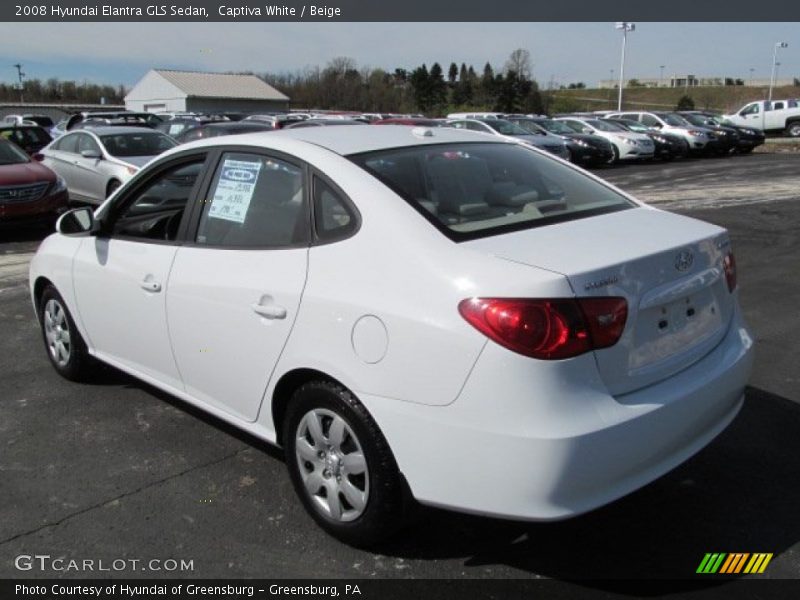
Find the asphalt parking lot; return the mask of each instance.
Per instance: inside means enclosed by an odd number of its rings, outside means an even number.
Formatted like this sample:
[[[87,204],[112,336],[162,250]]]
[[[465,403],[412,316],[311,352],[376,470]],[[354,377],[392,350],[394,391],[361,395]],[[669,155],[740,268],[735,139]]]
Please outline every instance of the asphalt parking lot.
[[[725,433],[689,462],[636,493],[587,515],[562,523],[536,524],[503,521],[423,509],[413,525],[375,553],[349,548],[326,536],[305,514],[292,489],[280,452],[134,379],[109,369],[94,385],[78,385],[59,378],[47,362],[26,288],[27,262],[44,233],[34,230],[0,232],[0,537],[0,577],[86,577],[92,573],[16,570],[13,558],[21,554],[46,554],[78,559],[192,559],[194,570],[180,573],[120,571],[119,576],[270,577],[556,578],[560,579],[691,578],[706,552],[770,552],[776,554],[763,577],[800,578],[800,343],[800,154],[763,154],[602,169],[595,172],[650,203],[729,227],[738,264],[742,306],[757,339],[757,363],[742,413]]]

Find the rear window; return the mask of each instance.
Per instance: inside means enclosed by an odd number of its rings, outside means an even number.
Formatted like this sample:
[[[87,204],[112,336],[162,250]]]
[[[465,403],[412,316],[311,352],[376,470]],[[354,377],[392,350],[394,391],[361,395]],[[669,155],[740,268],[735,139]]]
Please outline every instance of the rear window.
[[[636,206],[621,195],[577,170],[539,153],[516,144],[462,143],[458,144],[424,145],[352,155],[350,159],[388,185],[453,240],[460,241],[622,210]]]

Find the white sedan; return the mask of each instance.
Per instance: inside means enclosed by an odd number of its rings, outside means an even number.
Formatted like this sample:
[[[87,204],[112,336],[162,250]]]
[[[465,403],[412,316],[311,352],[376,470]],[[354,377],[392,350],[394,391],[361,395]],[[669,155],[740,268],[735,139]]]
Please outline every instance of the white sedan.
[[[401,523],[407,495],[422,503],[473,513],[529,520],[560,520],[594,509],[645,485],[689,458],[722,431],[739,411],[753,361],[752,341],[739,307],[735,265],[727,231],[719,227],[645,206],[602,180],[538,150],[466,131],[387,126],[305,129],[210,139],[172,149],[142,170],[94,213],[85,207],[65,214],[30,263],[30,288],[50,361],[60,374],[76,381],[90,376],[96,359],[114,366],[284,449],[291,478],[304,507],[324,529],[348,543],[366,544],[386,536]]]
[[[555,120],[564,122],[577,133],[596,135],[605,138],[611,143],[614,156],[614,162],[650,159],[654,158],[655,146],[653,141],[649,136],[639,133],[632,132],[617,124],[597,118],[571,117],[560,117]]]
[[[34,157],[53,170],[66,181],[70,199],[99,205],[123,183],[127,181],[146,163],[159,154],[178,145],[174,139],[163,133],[142,127],[104,126],[71,131],[57,138]]]

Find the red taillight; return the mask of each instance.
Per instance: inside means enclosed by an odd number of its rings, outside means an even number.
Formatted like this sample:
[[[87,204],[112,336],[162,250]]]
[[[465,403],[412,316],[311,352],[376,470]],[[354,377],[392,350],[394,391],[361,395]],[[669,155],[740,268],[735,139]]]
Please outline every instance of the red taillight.
[[[529,357],[551,360],[568,358],[582,354],[596,348],[608,347],[617,342],[623,331],[627,315],[627,304],[624,298],[539,299],[470,298],[459,303],[459,312],[470,324],[494,341],[509,349]]]
[[[731,293],[737,288],[737,278],[735,257],[732,252],[729,252],[723,260],[723,265],[728,288]]]

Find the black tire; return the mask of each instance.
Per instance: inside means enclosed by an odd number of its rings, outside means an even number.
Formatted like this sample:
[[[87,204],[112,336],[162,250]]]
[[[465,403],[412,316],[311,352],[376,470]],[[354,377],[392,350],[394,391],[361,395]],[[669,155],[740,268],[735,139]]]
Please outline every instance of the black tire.
[[[787,123],[785,131],[786,136],[791,137],[800,137],[800,121],[793,121],[788,123]]]
[[[109,182],[107,186],[106,194],[106,198],[107,198],[115,191],[121,186],[121,182],[115,179]]]
[[[46,352],[49,359],[55,370],[63,377],[72,381],[87,381],[94,372],[95,365],[94,360],[88,353],[86,345],[75,325],[74,321],[63,299],[53,285],[49,285],[43,290],[38,309],[39,320]],[[48,328],[52,333],[53,327],[47,325],[47,319],[55,326],[53,315],[60,315],[63,310],[63,317],[59,317],[60,324],[56,329],[63,333],[58,334],[63,347],[67,348],[67,357],[64,361],[64,355],[58,351],[58,345],[52,346],[48,334]],[[68,338],[64,338],[63,331],[66,331]]]
[[[739,153],[744,154],[749,154],[753,152],[754,148],[753,146],[739,149]]]
[[[391,450],[377,425],[365,408],[349,390],[339,384],[329,381],[312,381],[301,386],[292,396],[284,422],[284,444],[287,467],[296,492],[307,511],[324,530],[339,540],[357,547],[371,546],[387,538],[401,527],[405,519],[405,495],[401,476]],[[313,464],[297,454],[297,443],[302,441],[300,434],[304,430],[307,416],[319,414],[311,411],[319,411],[325,413],[318,422],[327,437],[330,433],[330,422],[325,426],[328,412],[341,418],[354,435],[366,463],[365,472],[366,478],[356,482],[360,489],[367,489],[365,505],[358,516],[349,520],[334,519],[321,502],[327,503],[328,487],[318,487],[317,492],[324,492],[326,496],[314,495],[308,491],[304,482],[305,478],[318,473],[322,462]],[[337,503],[343,507],[342,514],[359,510],[349,505],[343,493],[337,493]],[[316,449],[321,447],[308,430],[304,436],[311,447]],[[327,482],[336,485],[331,479],[331,471],[326,467],[317,478],[316,483],[328,472]],[[337,474],[336,479],[362,477],[358,475]],[[353,444],[349,431],[344,439]],[[335,463],[345,469],[344,461]]]

